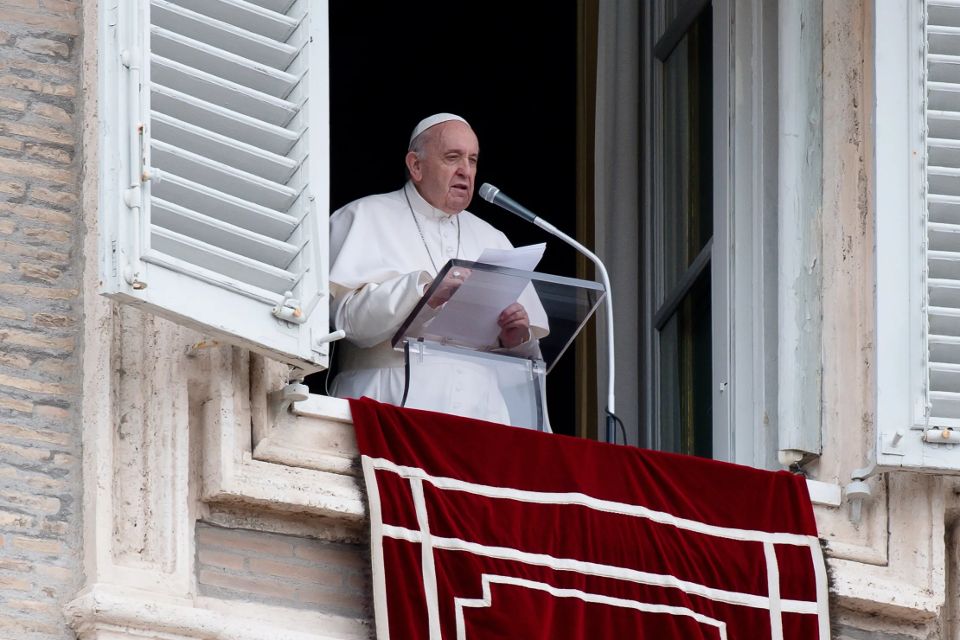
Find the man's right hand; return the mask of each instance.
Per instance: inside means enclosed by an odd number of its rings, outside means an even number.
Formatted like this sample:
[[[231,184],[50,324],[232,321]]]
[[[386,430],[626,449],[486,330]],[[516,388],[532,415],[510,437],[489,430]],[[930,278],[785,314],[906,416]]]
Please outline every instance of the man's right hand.
[[[432,308],[438,308],[450,300],[457,290],[469,276],[472,271],[461,267],[455,267],[449,270],[427,303]]]

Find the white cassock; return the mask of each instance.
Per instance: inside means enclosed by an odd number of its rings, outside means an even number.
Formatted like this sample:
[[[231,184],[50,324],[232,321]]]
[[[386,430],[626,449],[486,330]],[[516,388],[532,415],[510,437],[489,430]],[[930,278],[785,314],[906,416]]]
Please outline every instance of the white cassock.
[[[485,248],[505,249],[513,247],[504,234],[466,210],[453,216],[429,205],[409,181],[403,189],[390,193],[366,197],[349,204],[335,212],[330,219],[331,267],[331,318],[335,328],[346,331],[346,340],[337,344],[339,371],[330,390],[338,397],[370,397],[386,403],[400,404],[404,390],[404,355],[389,343],[436,274],[451,259],[477,260]],[[509,424],[510,419],[492,367],[438,359],[427,373],[430,408],[437,411]],[[510,352],[533,356],[538,348],[537,340],[548,334],[546,314],[535,294],[520,296],[530,319],[532,339]]]

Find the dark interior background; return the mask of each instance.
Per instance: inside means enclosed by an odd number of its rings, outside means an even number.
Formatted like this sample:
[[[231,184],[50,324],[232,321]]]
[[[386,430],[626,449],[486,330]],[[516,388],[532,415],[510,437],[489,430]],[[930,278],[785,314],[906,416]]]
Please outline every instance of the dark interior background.
[[[576,3],[541,0],[491,0],[457,3],[441,0],[372,3],[334,0],[330,3],[331,211],[365,195],[397,190],[405,180],[403,160],[411,130],[422,117],[438,112],[453,112],[469,121],[480,139],[480,159],[476,186],[489,181],[566,232],[575,235],[576,157]],[[505,232],[515,246],[547,241],[548,248],[538,270],[548,273],[575,277],[575,252],[538,229],[475,196],[469,210]],[[574,355],[572,347],[548,377],[549,412],[555,431],[574,434]],[[322,389],[322,376],[307,381],[315,392]]]

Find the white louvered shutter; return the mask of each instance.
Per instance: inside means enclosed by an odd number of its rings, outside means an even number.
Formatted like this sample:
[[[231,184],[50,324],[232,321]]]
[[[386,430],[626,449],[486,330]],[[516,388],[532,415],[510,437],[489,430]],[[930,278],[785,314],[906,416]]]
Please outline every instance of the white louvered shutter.
[[[882,467],[903,467],[923,471],[960,471],[960,203],[960,0],[885,0],[877,4],[877,254],[877,322],[878,434],[877,463]]]
[[[103,255],[104,293],[312,371],[326,366],[328,323],[327,278],[328,152],[328,48],[326,0],[137,0],[102,9],[101,81],[101,120]]]

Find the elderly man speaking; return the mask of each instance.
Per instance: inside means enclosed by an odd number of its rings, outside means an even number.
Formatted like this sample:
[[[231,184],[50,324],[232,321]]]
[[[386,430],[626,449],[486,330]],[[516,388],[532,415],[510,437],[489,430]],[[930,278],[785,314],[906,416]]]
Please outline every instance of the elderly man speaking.
[[[332,392],[339,397],[370,397],[386,403],[400,404],[404,390],[404,354],[394,350],[389,341],[448,259],[476,260],[486,248],[506,249],[512,246],[504,234],[466,210],[472,199],[479,152],[478,138],[463,117],[441,112],[422,120],[413,130],[405,160],[410,180],[399,191],[362,198],[336,211],[331,218],[331,319],[336,328],[345,330],[346,339],[339,356],[340,371],[333,383]],[[492,369],[475,365],[438,365],[430,377],[431,409],[509,424],[509,416]],[[516,354],[535,353],[538,339],[546,335],[546,320],[538,307],[533,323],[523,305],[514,302],[499,315],[499,347]]]

